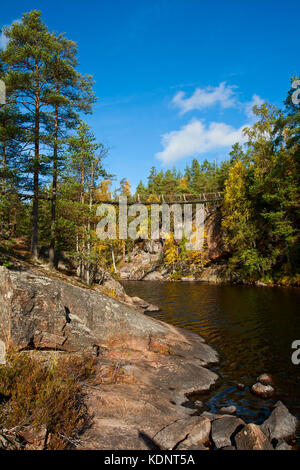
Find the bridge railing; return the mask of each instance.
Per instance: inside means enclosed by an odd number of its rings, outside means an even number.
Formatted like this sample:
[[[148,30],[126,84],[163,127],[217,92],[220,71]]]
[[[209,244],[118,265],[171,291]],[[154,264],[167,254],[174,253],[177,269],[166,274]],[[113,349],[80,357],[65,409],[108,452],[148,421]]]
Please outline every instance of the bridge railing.
[[[179,203],[177,204],[196,203],[202,203],[217,202],[223,200],[223,193],[219,191],[210,192],[195,194],[168,194],[164,193],[158,194],[151,194],[146,197],[142,197],[139,193],[131,196],[127,196],[127,203],[128,205],[139,203],[147,205],[154,204],[172,204]],[[100,194],[97,203],[119,204],[119,197],[114,197],[110,194],[107,200],[101,200],[101,196]]]

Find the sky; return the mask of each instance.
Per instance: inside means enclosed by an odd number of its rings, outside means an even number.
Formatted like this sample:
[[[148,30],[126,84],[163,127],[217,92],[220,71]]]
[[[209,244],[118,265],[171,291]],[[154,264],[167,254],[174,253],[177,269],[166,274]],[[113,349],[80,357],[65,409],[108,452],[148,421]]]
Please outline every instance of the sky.
[[[60,0],[15,0],[2,3],[0,11],[0,25],[8,25],[20,19],[23,13],[35,9],[41,10],[43,20],[51,31],[66,33],[66,37],[77,42],[81,72],[93,75],[98,98],[93,115],[83,117],[91,127],[98,141],[103,143],[110,149],[105,161],[106,170],[116,175],[115,185],[124,177],[129,179],[134,189],[141,179],[146,183],[152,165],[165,170],[174,166],[182,171],[196,156],[201,163],[204,159],[220,162],[228,157],[231,146],[237,141],[243,143],[242,127],[253,124],[252,105],[268,102],[281,107],[290,86],[290,77],[299,72],[299,23],[300,3],[280,0],[125,0]],[[6,38],[0,34],[0,47],[5,47]]]

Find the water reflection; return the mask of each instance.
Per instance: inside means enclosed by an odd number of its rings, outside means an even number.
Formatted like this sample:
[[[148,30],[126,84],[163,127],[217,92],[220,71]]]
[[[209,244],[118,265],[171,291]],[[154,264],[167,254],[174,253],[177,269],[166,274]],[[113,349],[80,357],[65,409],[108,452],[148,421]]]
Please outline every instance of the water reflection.
[[[291,344],[296,339],[300,339],[299,303],[300,293],[298,289],[263,288],[244,286],[220,286],[206,283],[158,282],[140,282],[128,281],[123,283],[128,294],[139,296],[152,303],[160,306],[162,310],[152,316],[176,326],[190,329],[203,336],[221,354],[221,363],[215,369],[222,379],[221,387],[207,398],[210,409],[215,410],[224,405],[233,404],[238,407],[239,415],[250,421],[261,422],[270,411],[270,407],[280,398],[300,419],[300,366],[296,366],[291,363]],[[241,391],[237,389],[236,384],[242,382],[249,386],[253,384],[256,377],[264,372],[270,372],[274,377],[277,393],[273,400],[262,400],[252,395],[248,389]]]

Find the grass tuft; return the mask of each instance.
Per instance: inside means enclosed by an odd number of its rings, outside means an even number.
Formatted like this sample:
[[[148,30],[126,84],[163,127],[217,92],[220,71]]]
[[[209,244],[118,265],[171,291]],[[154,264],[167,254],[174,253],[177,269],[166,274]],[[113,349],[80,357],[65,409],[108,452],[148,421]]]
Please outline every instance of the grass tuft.
[[[88,414],[84,401],[83,383],[95,374],[95,359],[88,357],[61,356],[54,353],[51,360],[44,363],[24,352],[20,353],[10,351],[7,355],[6,365],[0,366],[0,428],[21,430],[31,427],[38,433],[45,428],[47,437],[46,449],[61,449],[70,448],[82,431],[90,424],[91,418]]]

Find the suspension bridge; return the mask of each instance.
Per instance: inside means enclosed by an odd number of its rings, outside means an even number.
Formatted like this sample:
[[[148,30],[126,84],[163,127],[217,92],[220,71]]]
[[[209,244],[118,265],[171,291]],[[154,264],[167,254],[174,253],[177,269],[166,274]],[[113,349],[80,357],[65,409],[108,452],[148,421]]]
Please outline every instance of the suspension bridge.
[[[115,205],[122,204],[132,205],[137,204],[149,205],[156,204],[198,204],[217,203],[222,201],[223,197],[223,193],[219,191],[214,192],[209,192],[197,194],[149,194],[146,198],[136,193],[134,196],[127,196],[120,200],[120,196],[114,198],[111,193],[106,200],[102,200],[100,194],[98,199],[97,197],[97,203],[102,204],[111,204]]]
[[[146,205],[159,204],[198,204],[217,203],[223,201],[223,192],[217,191],[213,192],[207,192],[196,194],[151,194],[146,197],[143,197],[138,194],[125,196],[123,195],[114,196],[110,193],[105,195],[96,193],[95,203],[100,204],[109,204],[114,205],[125,204],[129,205],[140,204]],[[34,194],[27,194],[21,193],[19,195],[20,199],[32,199]],[[42,194],[39,194],[38,199],[51,200],[51,196]],[[0,191],[0,194],[9,194],[3,192]]]

